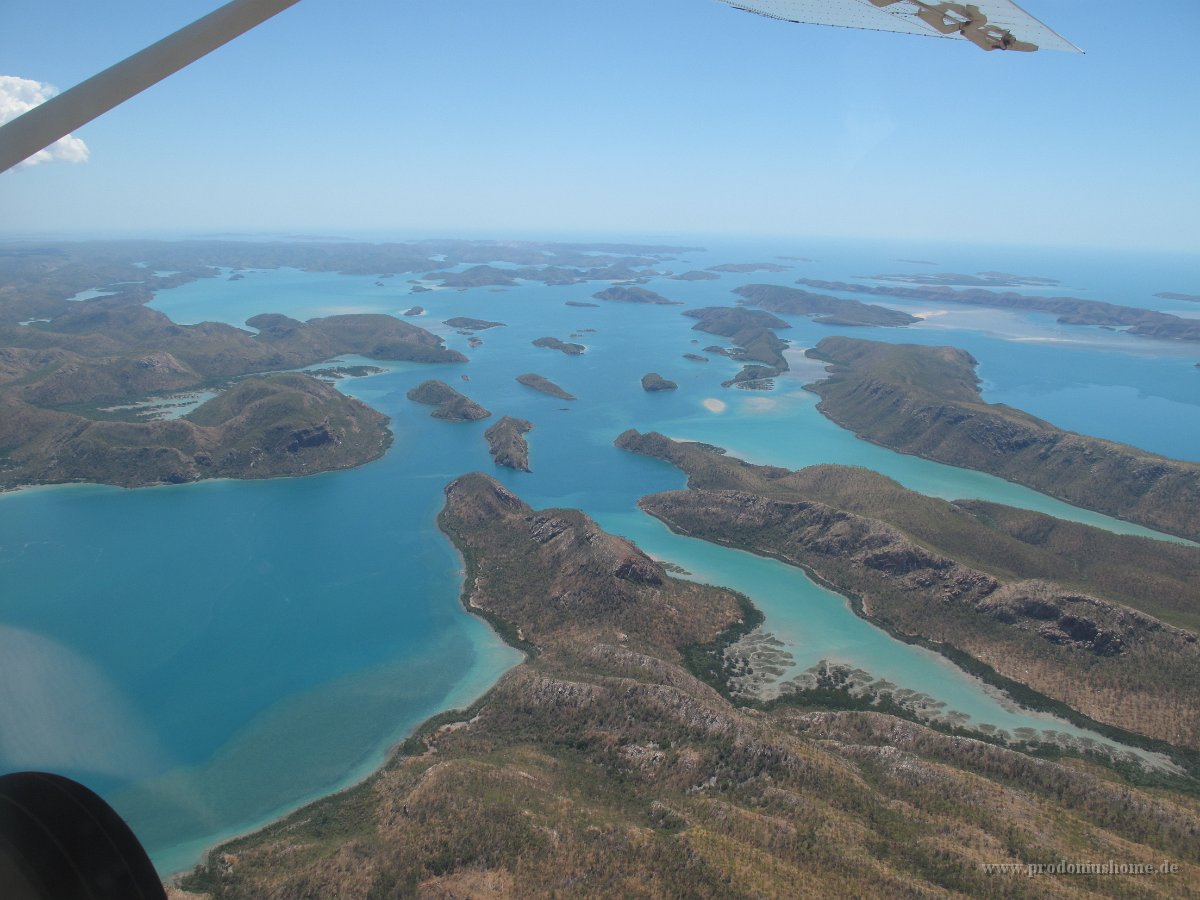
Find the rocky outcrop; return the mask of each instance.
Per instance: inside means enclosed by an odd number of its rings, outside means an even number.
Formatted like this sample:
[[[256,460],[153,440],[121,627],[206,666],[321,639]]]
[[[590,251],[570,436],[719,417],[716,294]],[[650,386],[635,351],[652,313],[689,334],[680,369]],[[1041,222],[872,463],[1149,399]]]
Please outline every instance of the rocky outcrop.
[[[672,391],[677,389],[678,385],[674,382],[664,378],[657,373],[648,373],[641,378],[641,385],[644,391],[651,392]]]
[[[474,421],[489,417],[490,412],[440,380],[428,380],[409,390],[406,395],[412,401],[437,407],[430,415],[436,418],[459,422]]]
[[[515,378],[519,383],[545,394],[564,400],[573,401],[576,397],[548,379],[535,373],[525,373]]]
[[[504,416],[498,422],[487,429],[484,434],[491,455],[496,464],[521,471],[530,471],[528,445],[524,435],[533,429],[533,424],[527,420]]]

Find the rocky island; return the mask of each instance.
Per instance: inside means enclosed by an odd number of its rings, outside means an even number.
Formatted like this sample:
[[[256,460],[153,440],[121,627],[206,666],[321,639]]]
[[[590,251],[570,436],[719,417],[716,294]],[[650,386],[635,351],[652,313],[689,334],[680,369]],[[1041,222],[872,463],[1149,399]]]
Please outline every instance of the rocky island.
[[[648,373],[641,378],[641,385],[643,390],[647,392],[651,392],[672,391],[677,389],[678,385],[674,382],[663,378],[657,373]]]
[[[981,470],[1028,486],[1071,503],[1194,540],[1200,540],[1200,464],[1169,459],[1133,447],[1065,431],[1012,407],[982,401],[973,357],[959,348],[888,344],[834,336],[823,340],[806,355],[831,363],[829,378],[806,387],[822,398],[817,408],[832,420],[867,439],[899,451],[962,467]]]
[[[819,294],[783,286],[763,284],[753,284],[737,288],[734,292],[744,298],[743,303],[778,313],[810,316],[818,324],[846,326],[884,326],[895,327],[908,325],[920,321],[917,317],[881,306]]]
[[[606,301],[639,304],[666,305],[682,305],[680,301],[673,301],[653,291],[644,288],[634,287],[615,286],[593,294],[594,298]]]
[[[773,332],[777,329],[791,328],[787,322],[767,312],[739,307],[708,307],[686,311],[682,314],[701,320],[693,328],[700,331],[727,337],[737,346],[723,354],[730,358],[750,363],[733,379],[726,382],[722,386],[736,386],[748,389],[771,389],[775,376],[790,369],[783,352],[788,345]]]
[[[709,267],[708,271],[713,272],[747,274],[761,271],[774,272],[783,272],[792,267],[766,262],[764,263],[737,263],[725,264]]]
[[[686,281],[701,281],[718,280],[721,276],[715,272],[698,270],[691,270],[671,277],[675,280]]]
[[[407,391],[406,397],[414,402],[436,406],[430,415],[435,418],[459,422],[474,421],[489,417],[492,413],[440,380],[428,380]]]
[[[518,382],[542,393],[561,399],[571,401],[576,400],[576,397],[545,377],[534,373],[527,373],[516,377]]]
[[[443,324],[456,329],[463,329],[469,331],[485,330],[490,328],[499,327],[503,327],[505,323],[460,316],[445,320]]]
[[[484,436],[488,444],[490,453],[497,465],[527,472],[531,471],[529,464],[528,444],[523,435],[532,430],[533,424],[527,420],[505,416],[485,431]]]
[[[534,346],[558,350],[567,355],[580,355],[585,352],[586,347],[580,344],[571,342],[564,342],[557,338],[551,337],[541,337],[531,342]]]
[[[260,396],[251,404],[249,388],[242,388],[181,420],[162,422],[114,421],[113,406],[172,391],[221,388],[248,374],[303,367],[347,353],[379,359],[431,362],[466,361],[431,333],[387,315],[344,315],[300,321],[277,314],[257,315],[246,323],[258,333],[213,322],[178,326],[165,315],[142,305],[150,297],[139,289],[131,288],[90,300],[69,302],[36,328],[0,323],[0,447],[7,448],[0,466],[0,487],[92,480],[129,487],[210,477],[262,477],[320,471],[323,464],[339,468],[376,458],[387,442],[383,416],[366,416],[360,404],[337,401],[311,377],[270,382],[273,401]],[[284,434],[321,427],[328,417],[330,438],[317,453],[303,439],[290,456],[273,452]],[[259,448],[256,460],[242,464],[244,447]],[[230,411],[228,424],[210,418],[214,409]],[[211,430],[200,433],[189,429],[200,423]],[[313,418],[299,421],[305,409]]]
[[[948,735],[876,710],[850,711],[788,706],[746,709],[724,697],[720,648],[757,622],[753,608],[729,592],[672,578],[662,567],[576,510],[533,509],[493,480],[474,473],[450,483],[439,521],[466,561],[463,602],[529,655],[471,708],[432,719],[375,775],[344,793],[318,801],[270,827],[220,847],[182,886],[220,900],[242,897],[363,896],[396,889],[421,896],[559,896],[794,897],[798,883],[815,896],[941,894],[986,895],[997,882],[980,867],[980,859],[1021,860],[1032,846],[1046,859],[1107,858],[1115,845],[1133,857],[1176,862],[1178,874],[1158,878],[1115,876],[1089,880],[1086,889],[1119,898],[1134,886],[1149,896],[1176,897],[1178,885],[1200,877],[1192,805],[1187,797],[1139,787],[1090,762],[1041,760],[973,737]]]
[[[1200,645],[1196,632],[1165,623],[1165,617],[1194,627],[1200,620],[1200,549],[1120,535],[995,504],[954,504],[910,491],[888,478],[865,469],[824,464],[797,471],[747,464],[705,444],[676,442],[659,435],[627,431],[616,440],[619,447],[672,462],[689,475],[689,489],[644,497],[639,505],[680,532],[767,555],[804,568],[850,599],[856,612],[909,641],[918,639],[962,662],[962,652],[1008,681],[1016,682],[1107,725],[1194,750],[1200,749],[1200,704],[1190,686],[1200,674]]]

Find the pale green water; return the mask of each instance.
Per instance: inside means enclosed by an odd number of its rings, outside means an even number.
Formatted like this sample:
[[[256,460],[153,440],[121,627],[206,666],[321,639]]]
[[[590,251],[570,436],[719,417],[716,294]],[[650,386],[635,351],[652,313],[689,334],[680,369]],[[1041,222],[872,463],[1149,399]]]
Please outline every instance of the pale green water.
[[[932,653],[896,641],[854,616],[844,602],[783,565],[677,536],[635,510],[637,497],[685,483],[673,467],[614,449],[611,440],[628,426],[713,443],[753,461],[797,467],[821,461],[866,465],[936,497],[994,499],[1130,533],[1146,532],[988,476],[901,456],[857,439],[820,416],[801,384],[819,377],[820,368],[804,361],[768,395],[720,389],[738,366],[716,355],[702,365],[681,356],[722,340],[693,331],[681,308],[606,304],[596,309],[565,307],[605,285],[408,294],[402,276],[389,281],[284,270],[190,284],[161,294],[154,304],[182,322],[213,319],[238,323],[258,312],[282,312],[302,318],[339,312],[398,312],[418,303],[430,311],[416,322],[441,333],[472,362],[453,366],[390,365],[388,373],[339,384],[391,417],[396,443],[384,459],[354,471],[266,482],[220,482],[133,491],[83,485],[0,496],[0,766],[57,768],[98,788],[130,819],[164,873],[188,865],[209,845],[367,774],[398,739],[431,713],[470,701],[519,658],[459,605],[459,561],[433,524],[444,484],[467,470],[489,471],[535,506],[576,506],[701,578],[749,593],[802,668],[820,659],[841,660],[941,700],[978,723],[1076,732],[1043,716],[1010,710],[982,685]],[[1014,319],[984,314],[967,330],[930,323],[907,330],[858,329],[850,333],[870,338],[960,344],[978,357],[990,392],[1048,396],[1069,382],[1076,429],[1094,421],[1097,433],[1139,423],[1121,439],[1162,451],[1181,442],[1200,448],[1200,401],[1178,386],[1195,371],[1176,345],[1154,349],[1109,333],[1071,349],[1014,336]],[[489,423],[441,423],[404,398],[405,390],[428,377],[443,378],[495,412],[531,419],[532,475],[494,468],[481,435]],[[790,282],[794,273],[725,277],[709,284],[655,280],[650,287],[693,306],[730,303],[730,288],[753,281]],[[503,321],[476,350],[439,322],[455,314]],[[889,260],[831,260],[802,272],[819,278],[898,269]],[[531,391],[512,380],[527,370],[545,375],[580,397],[570,404]],[[676,270],[771,257],[769,249],[729,251],[671,263]],[[579,341],[590,349],[578,359],[529,345],[544,334]],[[677,393],[645,394],[637,380],[649,370],[680,383]],[[835,330],[793,319],[795,347],[809,346]],[[1174,420],[1146,428],[1140,400],[1169,405]],[[1030,318],[1022,324],[1026,338],[1062,328]],[[1098,405],[1089,411],[1080,372],[1095,380]],[[1102,384],[1104,372],[1117,373],[1131,393]],[[722,414],[704,408],[706,398],[727,403]]]

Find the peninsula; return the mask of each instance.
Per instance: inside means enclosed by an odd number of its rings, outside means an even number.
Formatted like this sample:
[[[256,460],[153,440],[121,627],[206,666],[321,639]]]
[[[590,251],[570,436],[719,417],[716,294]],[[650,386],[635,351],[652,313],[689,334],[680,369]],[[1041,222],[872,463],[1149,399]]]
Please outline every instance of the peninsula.
[[[796,471],[744,463],[709,445],[679,442],[630,430],[618,437],[616,446],[672,462],[689,476],[688,489],[644,497],[639,505],[679,532],[773,557],[802,567],[851,599],[855,612],[907,640],[921,640],[961,663],[963,653],[1002,676],[1108,725],[1194,750],[1200,749],[1200,703],[1192,687],[1200,674],[1200,645],[1196,631],[1170,625],[1156,616],[1167,616],[1195,627],[1200,620],[1200,549],[1111,533],[994,504],[962,506],[919,494],[867,469],[825,464]]]
[[[516,377],[516,381],[526,386],[543,393],[561,399],[571,401],[576,400],[576,397],[545,377],[535,373],[526,373]]]
[[[527,472],[531,471],[529,464],[528,443],[524,437],[534,426],[528,420],[505,416],[485,431],[484,436],[488,444],[490,453],[497,465]]]
[[[843,291],[936,303],[946,303],[1052,313],[1061,324],[1124,327],[1129,333],[1152,338],[1192,341],[1200,341],[1200,321],[1157,311],[1068,297],[1043,297],[1019,294],[1011,291],[997,292],[979,288],[956,290],[947,286],[904,287],[799,279],[797,283],[823,290]]]
[[[720,647],[758,622],[752,606],[726,591],[672,578],[663,567],[576,510],[535,510],[490,478],[473,473],[450,483],[439,521],[466,561],[463,602],[529,655],[472,708],[430,720],[379,773],[341,794],[316,802],[266,829],[220,847],[182,886],[213,897],[368,895],[397,890],[423,896],[544,896],[559,895],[713,897],[794,896],[799,883],[814,895],[986,894],[996,882],[978,860],[1021,861],[1032,846],[1045,858],[1107,858],[1115,845],[1133,857],[1174,862],[1178,873],[1160,878],[1115,876],[1089,882],[1088,888],[1116,898],[1135,886],[1150,897],[1176,897],[1178,885],[1200,877],[1190,800],[1138,787],[1087,761],[1047,761],[965,736],[953,736],[877,711],[739,707],[721,694]]]
[[[913,324],[921,319],[902,312],[876,305],[814,293],[784,286],[764,284],[752,284],[737,288],[734,292],[743,298],[742,303],[777,313],[810,316],[818,324],[846,326],[880,326],[895,327]]]
[[[823,338],[807,355],[831,364],[828,378],[806,387],[822,397],[818,407],[827,417],[867,439],[891,449],[966,468],[985,471],[1081,506],[1194,540],[1200,540],[1200,464],[1169,459],[1133,447],[1065,431],[1012,407],[982,401],[972,356],[956,348],[888,344],[841,337]]]
[[[440,380],[428,380],[407,391],[406,397],[415,402],[436,406],[430,415],[436,418],[458,422],[476,421],[491,416],[490,412]]]

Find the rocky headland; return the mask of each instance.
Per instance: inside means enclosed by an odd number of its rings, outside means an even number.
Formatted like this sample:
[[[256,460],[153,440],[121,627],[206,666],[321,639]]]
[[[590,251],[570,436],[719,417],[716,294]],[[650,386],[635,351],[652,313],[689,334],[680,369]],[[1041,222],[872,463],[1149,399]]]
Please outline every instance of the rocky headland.
[[[797,471],[747,464],[714,447],[629,431],[617,438],[617,446],[674,463],[689,475],[689,489],[644,497],[640,506],[681,532],[780,559],[803,568],[851,599],[855,611],[907,640],[919,640],[962,663],[975,664],[1109,726],[1194,750],[1200,749],[1200,706],[1189,687],[1200,674],[1200,646],[1196,631],[1167,624],[1159,615],[1194,625],[1200,598],[1200,549],[1117,535],[1005,507],[958,505],[917,494],[870,470],[839,466],[817,466]]]
[[[1126,445],[1068,432],[1012,407],[982,401],[972,356],[956,348],[889,344],[838,337],[824,338],[808,355],[831,364],[829,378],[806,387],[822,397],[818,407],[827,417],[865,438],[898,451],[991,473],[1081,506],[1194,540],[1200,540],[1200,464],[1169,459]]]

